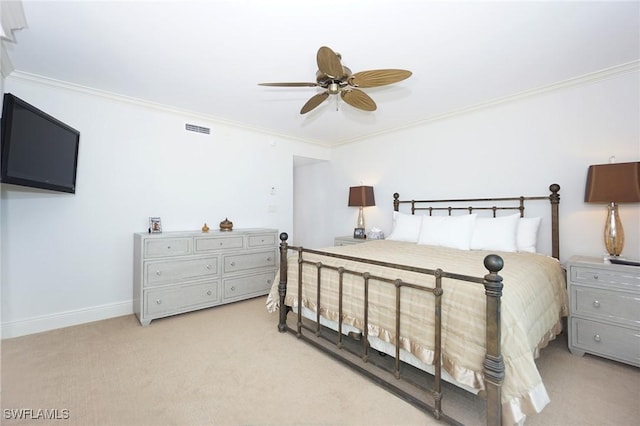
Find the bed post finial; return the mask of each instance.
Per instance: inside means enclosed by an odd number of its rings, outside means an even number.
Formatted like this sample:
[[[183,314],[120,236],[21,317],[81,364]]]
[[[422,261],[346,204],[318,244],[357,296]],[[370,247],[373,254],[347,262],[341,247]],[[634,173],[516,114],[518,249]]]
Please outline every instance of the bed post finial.
[[[278,328],[279,332],[286,332],[286,323],[287,307],[285,304],[285,300],[287,284],[287,258],[288,246],[287,242],[288,236],[287,232],[282,232],[279,237],[281,241],[280,246],[280,278],[278,286],[279,300],[279,321]]]
[[[503,279],[498,273],[504,266],[504,261],[500,256],[492,254],[485,257],[484,264],[490,273],[485,275],[483,283],[485,287],[486,303],[486,353],[483,368],[485,387],[487,394],[487,425],[502,425],[501,410],[501,389],[505,374],[505,366],[501,351],[501,300],[503,284]]]
[[[399,211],[399,193],[394,193],[393,196],[394,199],[393,204],[394,211]]]

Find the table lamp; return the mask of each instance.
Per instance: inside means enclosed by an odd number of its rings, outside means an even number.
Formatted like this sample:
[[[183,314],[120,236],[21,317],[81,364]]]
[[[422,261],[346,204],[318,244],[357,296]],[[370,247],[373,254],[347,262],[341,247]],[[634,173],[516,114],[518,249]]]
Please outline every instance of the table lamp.
[[[348,206],[351,207],[359,207],[359,214],[356,229],[360,229],[361,231],[362,238],[365,238],[364,230],[365,228],[365,223],[363,211],[363,207],[375,206],[373,187],[369,186],[356,186],[351,188],[350,186]],[[355,236],[358,233],[354,233]]]
[[[624,230],[618,212],[618,203],[631,203],[640,202],[640,162],[630,162],[626,163],[615,163],[595,165],[591,165],[588,170],[584,202],[593,203],[608,203],[608,214],[604,230],[604,238],[605,246],[609,255],[616,257],[620,255],[624,246]]]

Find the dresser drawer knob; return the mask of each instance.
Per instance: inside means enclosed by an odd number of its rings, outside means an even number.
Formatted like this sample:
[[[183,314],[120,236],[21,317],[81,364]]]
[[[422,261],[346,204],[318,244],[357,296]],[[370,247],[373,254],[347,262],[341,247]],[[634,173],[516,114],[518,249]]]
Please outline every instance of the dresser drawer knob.
[[[171,246],[167,246],[167,249],[170,250],[171,250]]]
[[[206,294],[209,296],[213,295],[212,294],[212,291],[210,290],[208,290]]]
[[[236,265],[235,262],[231,261],[233,262],[230,262],[230,266],[235,266]]]
[[[156,304],[160,305],[162,303],[161,299],[157,299],[156,302]]]
[[[232,291],[235,291],[235,286],[233,286],[229,289]]]
[[[595,334],[597,335],[594,335],[594,341],[599,342],[601,342],[601,336],[599,334]]]
[[[269,256],[266,260],[267,262],[271,262],[272,260],[271,256],[270,258]]]
[[[599,308],[600,306],[600,302],[598,300],[594,300],[593,302],[593,306],[596,308]]]
[[[594,274],[593,278],[594,280],[598,280],[599,278],[600,277],[596,274]]]
[[[269,279],[266,280],[267,284],[271,284],[271,280]]]
[[[206,269],[210,270],[211,268],[212,270],[212,266],[209,264],[207,264],[206,267]]]
[[[157,276],[160,276],[161,275],[161,271],[159,270],[157,270],[156,273]]]

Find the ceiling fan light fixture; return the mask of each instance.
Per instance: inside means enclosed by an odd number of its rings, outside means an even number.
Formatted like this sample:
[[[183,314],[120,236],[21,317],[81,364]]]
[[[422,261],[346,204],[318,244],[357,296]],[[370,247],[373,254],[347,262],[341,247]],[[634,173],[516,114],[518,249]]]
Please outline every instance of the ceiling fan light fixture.
[[[260,85],[267,86],[294,87],[320,87],[326,90],[315,95],[301,108],[300,114],[304,114],[314,109],[331,95],[340,94],[345,103],[364,111],[373,111],[377,109],[375,102],[365,93],[356,87],[365,88],[383,86],[401,81],[413,75],[410,71],[399,69],[381,69],[364,71],[353,74],[350,69],[341,63],[342,56],[324,45],[318,50],[317,57],[318,70],[316,74],[316,83],[260,83]],[[336,110],[340,101],[336,100]]]

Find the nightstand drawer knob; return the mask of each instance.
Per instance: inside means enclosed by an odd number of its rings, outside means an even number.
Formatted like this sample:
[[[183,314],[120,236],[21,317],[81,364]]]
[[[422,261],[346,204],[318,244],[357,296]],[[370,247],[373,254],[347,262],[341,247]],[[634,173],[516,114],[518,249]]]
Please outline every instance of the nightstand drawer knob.
[[[596,308],[599,308],[600,306],[600,302],[598,300],[594,300],[593,302],[593,306]]]
[[[206,294],[209,296],[213,295],[212,294],[212,291],[210,290],[208,290]]]
[[[599,278],[600,277],[596,274],[594,274],[593,278],[594,280],[598,280]]]
[[[156,304],[160,305],[162,303],[161,299],[157,299],[156,302]]]
[[[594,341],[599,342],[601,342],[601,338],[599,334],[595,334],[597,335],[594,335]]]
[[[159,270],[157,270],[156,273],[157,276],[160,276],[161,275],[161,271]]]

